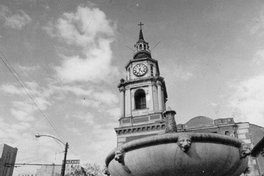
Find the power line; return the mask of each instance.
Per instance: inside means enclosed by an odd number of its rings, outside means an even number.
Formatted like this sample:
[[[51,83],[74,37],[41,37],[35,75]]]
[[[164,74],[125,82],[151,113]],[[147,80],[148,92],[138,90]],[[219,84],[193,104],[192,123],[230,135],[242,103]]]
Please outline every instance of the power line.
[[[2,52],[1,50],[0,53],[1,53],[3,57],[0,56],[0,58],[4,64],[8,69],[17,81],[21,86],[32,101],[34,104],[38,109],[41,113],[51,126],[53,129],[62,140],[65,141],[63,137],[62,136],[53,124],[51,120],[50,120],[39,106],[35,100],[33,95],[30,92],[28,88],[22,79],[13,67],[12,65],[5,56]],[[4,60],[3,58],[4,56]]]
[[[25,84],[23,80],[16,71],[12,65],[5,56],[1,50],[0,49],[0,53],[1,53],[3,57],[0,56],[0,58],[5,65],[21,86],[32,101],[34,104],[45,118],[57,134],[62,140],[65,144],[65,140],[53,124],[51,120],[50,120],[39,106],[35,100],[34,96],[31,94],[29,89],[26,84]],[[77,155],[71,150],[69,151],[75,155]],[[59,144],[60,144],[57,140],[56,142]],[[90,23],[92,21],[91,19]],[[31,129],[30,130],[33,132]],[[3,58],[4,56],[4,60]],[[61,145],[60,146],[61,148]]]
[[[60,164],[41,164],[37,163],[39,164],[25,163],[16,163],[12,164],[10,163],[6,163],[5,162],[4,167],[17,167],[29,165],[32,166],[63,166]]]
[[[30,172],[26,171],[23,169],[15,167],[17,170],[21,171],[26,174],[33,174]]]

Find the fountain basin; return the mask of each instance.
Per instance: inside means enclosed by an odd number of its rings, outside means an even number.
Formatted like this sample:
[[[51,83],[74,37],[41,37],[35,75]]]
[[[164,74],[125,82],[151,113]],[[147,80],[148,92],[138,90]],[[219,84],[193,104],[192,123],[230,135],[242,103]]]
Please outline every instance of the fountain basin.
[[[246,170],[248,162],[248,160],[244,152],[242,141],[236,138],[212,133],[167,133],[165,134],[148,137],[126,143],[116,148],[111,152],[109,154],[105,160],[108,174],[112,176],[149,176],[196,176],[238,176]],[[181,137],[187,135],[191,138],[190,146],[185,149],[179,143]]]

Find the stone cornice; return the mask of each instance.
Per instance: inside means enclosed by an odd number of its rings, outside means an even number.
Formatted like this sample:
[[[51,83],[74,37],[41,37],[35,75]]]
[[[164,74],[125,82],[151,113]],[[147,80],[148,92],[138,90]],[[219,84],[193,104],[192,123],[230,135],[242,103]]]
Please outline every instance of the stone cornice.
[[[141,125],[137,126],[128,126],[116,128],[115,129],[117,135],[121,135],[137,133],[141,133],[155,131],[160,131],[164,129],[165,129],[165,124],[163,123],[153,123],[155,124],[152,123],[152,124]]]
[[[158,64],[158,61],[149,57],[145,57],[147,58],[141,58],[129,60],[129,61],[125,67],[127,69],[130,64],[134,62],[145,61],[146,60],[154,62],[157,64]]]
[[[119,88],[124,87],[130,84],[134,84],[139,83],[150,81],[151,82],[156,82],[154,83],[159,82],[161,82],[165,87],[164,78],[159,76],[160,77],[154,77],[153,76],[144,78],[129,80],[125,81],[125,80],[120,81],[120,82],[117,87]]]

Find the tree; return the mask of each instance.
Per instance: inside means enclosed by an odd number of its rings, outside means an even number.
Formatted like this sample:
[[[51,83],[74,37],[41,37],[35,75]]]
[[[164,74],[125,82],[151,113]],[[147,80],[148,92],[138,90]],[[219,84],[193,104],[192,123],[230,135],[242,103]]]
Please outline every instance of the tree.
[[[65,176],[104,176],[103,171],[98,164],[95,163],[93,164],[88,163],[86,164],[82,167],[79,167],[81,168],[75,170],[74,173],[75,174],[68,174]]]

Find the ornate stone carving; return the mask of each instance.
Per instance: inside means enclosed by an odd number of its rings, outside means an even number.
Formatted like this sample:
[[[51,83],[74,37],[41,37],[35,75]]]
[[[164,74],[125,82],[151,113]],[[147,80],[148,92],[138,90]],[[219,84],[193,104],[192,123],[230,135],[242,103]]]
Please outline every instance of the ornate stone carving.
[[[115,155],[114,159],[119,162],[119,163],[124,164],[124,159],[125,151],[123,149],[119,149],[115,151]]]
[[[103,168],[103,173],[108,176],[110,176],[110,173],[107,166],[105,164],[104,170]]]
[[[240,154],[241,158],[244,158],[251,154],[251,150],[246,144],[242,144],[240,150]]]
[[[115,156],[114,159],[119,162],[122,166],[122,167],[124,170],[126,172],[132,175],[131,171],[130,170],[125,164],[124,158],[125,154],[125,149],[124,151],[121,147],[121,149],[117,149],[115,152]]]
[[[129,133],[145,132],[154,131],[158,130],[163,129],[165,128],[165,124],[156,124],[154,125],[150,125],[137,128],[127,128],[119,130],[116,130],[117,135],[123,135],[128,133],[131,134]]]
[[[187,152],[191,146],[191,136],[187,134],[184,134],[178,137],[178,142],[177,142],[179,147],[180,147],[182,151]]]
[[[125,86],[124,88],[123,86],[119,88],[120,93],[121,92],[125,92],[126,88],[125,90]]]

